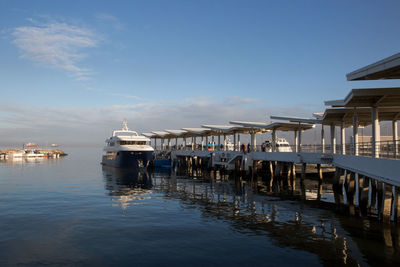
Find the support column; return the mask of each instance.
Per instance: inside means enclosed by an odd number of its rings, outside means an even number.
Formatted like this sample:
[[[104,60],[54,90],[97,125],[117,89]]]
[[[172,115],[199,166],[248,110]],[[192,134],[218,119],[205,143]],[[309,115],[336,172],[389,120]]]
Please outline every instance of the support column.
[[[359,147],[358,140],[358,121],[356,112],[354,109],[353,118],[353,155],[357,155],[356,156],[360,153],[359,152],[358,145]]]
[[[392,186],[392,199],[391,216],[391,221],[395,221],[396,220],[397,212],[398,199],[396,187],[394,186]]]
[[[234,151],[237,151],[237,146],[236,133],[233,134],[234,140]]]
[[[296,129],[294,132],[294,145],[295,151],[297,154],[298,150],[298,137]]]
[[[240,151],[240,144],[241,146],[240,139],[240,135],[238,132],[238,151]]]
[[[224,133],[224,149],[222,150],[226,151],[227,149],[226,135]]]
[[[355,187],[354,198],[354,202],[353,202],[356,207],[358,207],[360,202],[359,199],[359,194],[360,196],[359,189],[359,174],[357,173],[355,173],[355,178],[354,176],[355,182]]]
[[[157,150],[157,138],[154,138],[154,149]]]
[[[321,152],[324,153],[325,153],[325,141],[324,130],[324,126],[325,125],[321,124]]]
[[[164,150],[164,138],[161,138],[161,150]]]
[[[187,141],[185,136],[183,139],[183,146],[184,146],[183,150],[187,150],[186,149],[187,142],[185,141]]]
[[[222,136],[218,135],[218,146],[217,150],[220,151],[221,149],[220,150],[221,141],[221,137]]]
[[[212,151],[216,150],[215,149],[215,138],[213,134],[212,139],[212,143],[211,141],[212,145]]]
[[[302,140],[302,130],[300,125],[299,124],[298,133],[298,145],[297,152],[301,152]]]
[[[371,109],[371,113],[372,133],[372,157],[377,158],[379,158],[380,142],[380,128],[378,116],[378,111],[376,107],[372,107]]]
[[[169,137],[167,142],[168,150],[172,149],[171,148],[171,140]]]
[[[178,147],[178,139],[176,136],[175,141],[175,148],[177,151]]]
[[[205,150],[204,149],[204,136],[201,136],[201,151]]]
[[[256,134],[254,133],[251,134],[251,139],[252,147],[251,151],[256,151]]]
[[[394,156],[394,158],[397,158],[398,154],[398,142],[397,144],[398,136],[398,125],[397,120],[393,120],[392,123],[392,128],[393,142],[394,152],[393,150]]]
[[[272,152],[276,152],[276,131],[277,130],[273,129],[272,134]]]
[[[392,194],[391,190],[386,191],[386,184],[384,183],[382,183],[382,209],[383,221],[386,222],[390,221],[390,215],[392,198]]]
[[[301,179],[304,180],[306,175],[306,163],[302,163],[301,174]]]
[[[335,129],[335,125],[333,124],[330,125],[331,142],[331,153],[334,154],[336,153],[336,142]]]
[[[342,155],[345,155],[346,153],[346,149],[345,132],[345,125],[343,120],[341,123],[341,151]]]
[[[317,164],[317,169],[319,180],[322,180],[323,178],[323,172],[322,171],[321,164]]]

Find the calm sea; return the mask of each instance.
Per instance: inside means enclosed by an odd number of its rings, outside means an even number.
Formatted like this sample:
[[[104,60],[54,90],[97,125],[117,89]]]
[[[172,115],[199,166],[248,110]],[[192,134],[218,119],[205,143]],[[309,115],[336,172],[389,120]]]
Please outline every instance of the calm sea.
[[[306,180],[306,187],[289,193],[279,189],[269,190],[262,179],[255,181],[237,180],[215,174],[205,174],[197,179],[162,170],[153,173],[143,172],[123,171],[100,166],[101,148],[65,148],[68,156],[64,158],[25,162],[0,162],[0,266],[206,266],[287,266],[304,265],[309,266],[332,265],[400,265],[399,243],[400,239],[398,228],[394,225],[386,226],[373,220],[339,214],[332,203],[333,196],[329,186],[322,184],[321,188],[316,181]]]

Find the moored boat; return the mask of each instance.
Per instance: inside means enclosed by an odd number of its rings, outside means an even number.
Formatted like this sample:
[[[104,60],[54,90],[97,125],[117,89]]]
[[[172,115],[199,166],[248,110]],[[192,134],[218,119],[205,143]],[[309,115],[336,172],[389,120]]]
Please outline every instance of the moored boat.
[[[122,168],[134,168],[147,167],[152,159],[152,155],[154,150],[148,143],[151,140],[148,138],[140,135],[136,132],[128,129],[126,121],[124,121],[122,129],[113,131],[112,136],[106,140],[106,145],[104,148],[104,153],[102,157],[102,164],[105,165]]]

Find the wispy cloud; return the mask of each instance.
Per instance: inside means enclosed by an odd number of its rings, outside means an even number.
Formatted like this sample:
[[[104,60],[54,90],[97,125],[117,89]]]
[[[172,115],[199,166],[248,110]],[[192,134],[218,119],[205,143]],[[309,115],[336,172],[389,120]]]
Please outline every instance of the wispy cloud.
[[[120,31],[124,30],[124,24],[116,17],[112,15],[104,13],[100,13],[95,16],[97,20],[111,25],[115,30]]]
[[[40,23],[30,20],[33,25],[29,26],[23,26],[15,28],[12,33],[14,38],[13,43],[20,49],[21,57],[46,66],[67,71],[73,77],[77,80],[88,80],[92,74],[92,69],[81,67],[79,63],[88,55],[83,51],[88,48],[96,47],[99,40],[98,36],[90,29],[73,25],[63,22],[56,22]]]
[[[227,98],[227,102],[233,105],[244,104],[253,104],[259,102],[259,99],[251,98],[242,97],[236,96],[230,96]]]
[[[143,98],[133,95],[126,94],[114,93],[110,93],[110,95],[124,98],[133,99],[140,100],[144,100]]]

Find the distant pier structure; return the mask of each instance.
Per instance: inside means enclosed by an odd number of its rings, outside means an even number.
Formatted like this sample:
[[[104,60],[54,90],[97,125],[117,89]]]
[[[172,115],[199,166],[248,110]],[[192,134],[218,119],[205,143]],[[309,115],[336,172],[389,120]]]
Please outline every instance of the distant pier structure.
[[[277,177],[283,177],[288,180],[288,184],[293,186],[296,178],[304,179],[311,165],[319,179],[324,179],[323,170],[328,167],[334,171],[332,182],[333,189],[340,193],[334,200],[339,204],[356,208],[363,212],[372,213],[385,222],[395,221],[400,223],[400,162],[398,132],[398,121],[400,117],[400,87],[384,88],[353,89],[342,99],[324,102],[327,107],[324,112],[314,113],[313,118],[270,116],[274,123],[258,122],[231,121],[226,125],[205,124],[198,128],[184,128],[176,130],[167,130],[142,133],[154,140],[153,144],[157,151],[169,154],[174,166],[190,168],[207,168],[246,173],[252,175],[260,171],[266,171],[271,180]],[[347,74],[347,81],[367,80],[400,79],[400,53]],[[316,124],[321,126],[320,144],[303,144],[302,133],[314,128]],[[278,131],[293,132],[293,145],[284,148],[276,136]],[[380,125],[381,121],[390,121],[392,126],[392,136],[381,140]],[[367,143],[359,137],[359,129],[366,126],[371,126],[371,138]],[[256,135],[271,131],[272,140],[268,143],[256,144]],[[244,134],[250,135],[250,145],[242,144],[239,137]],[[346,142],[346,130],[351,132],[351,142]],[[325,130],[329,131],[329,141],[325,137]],[[340,134],[336,136],[338,126]],[[228,137],[234,140],[232,144]]]

